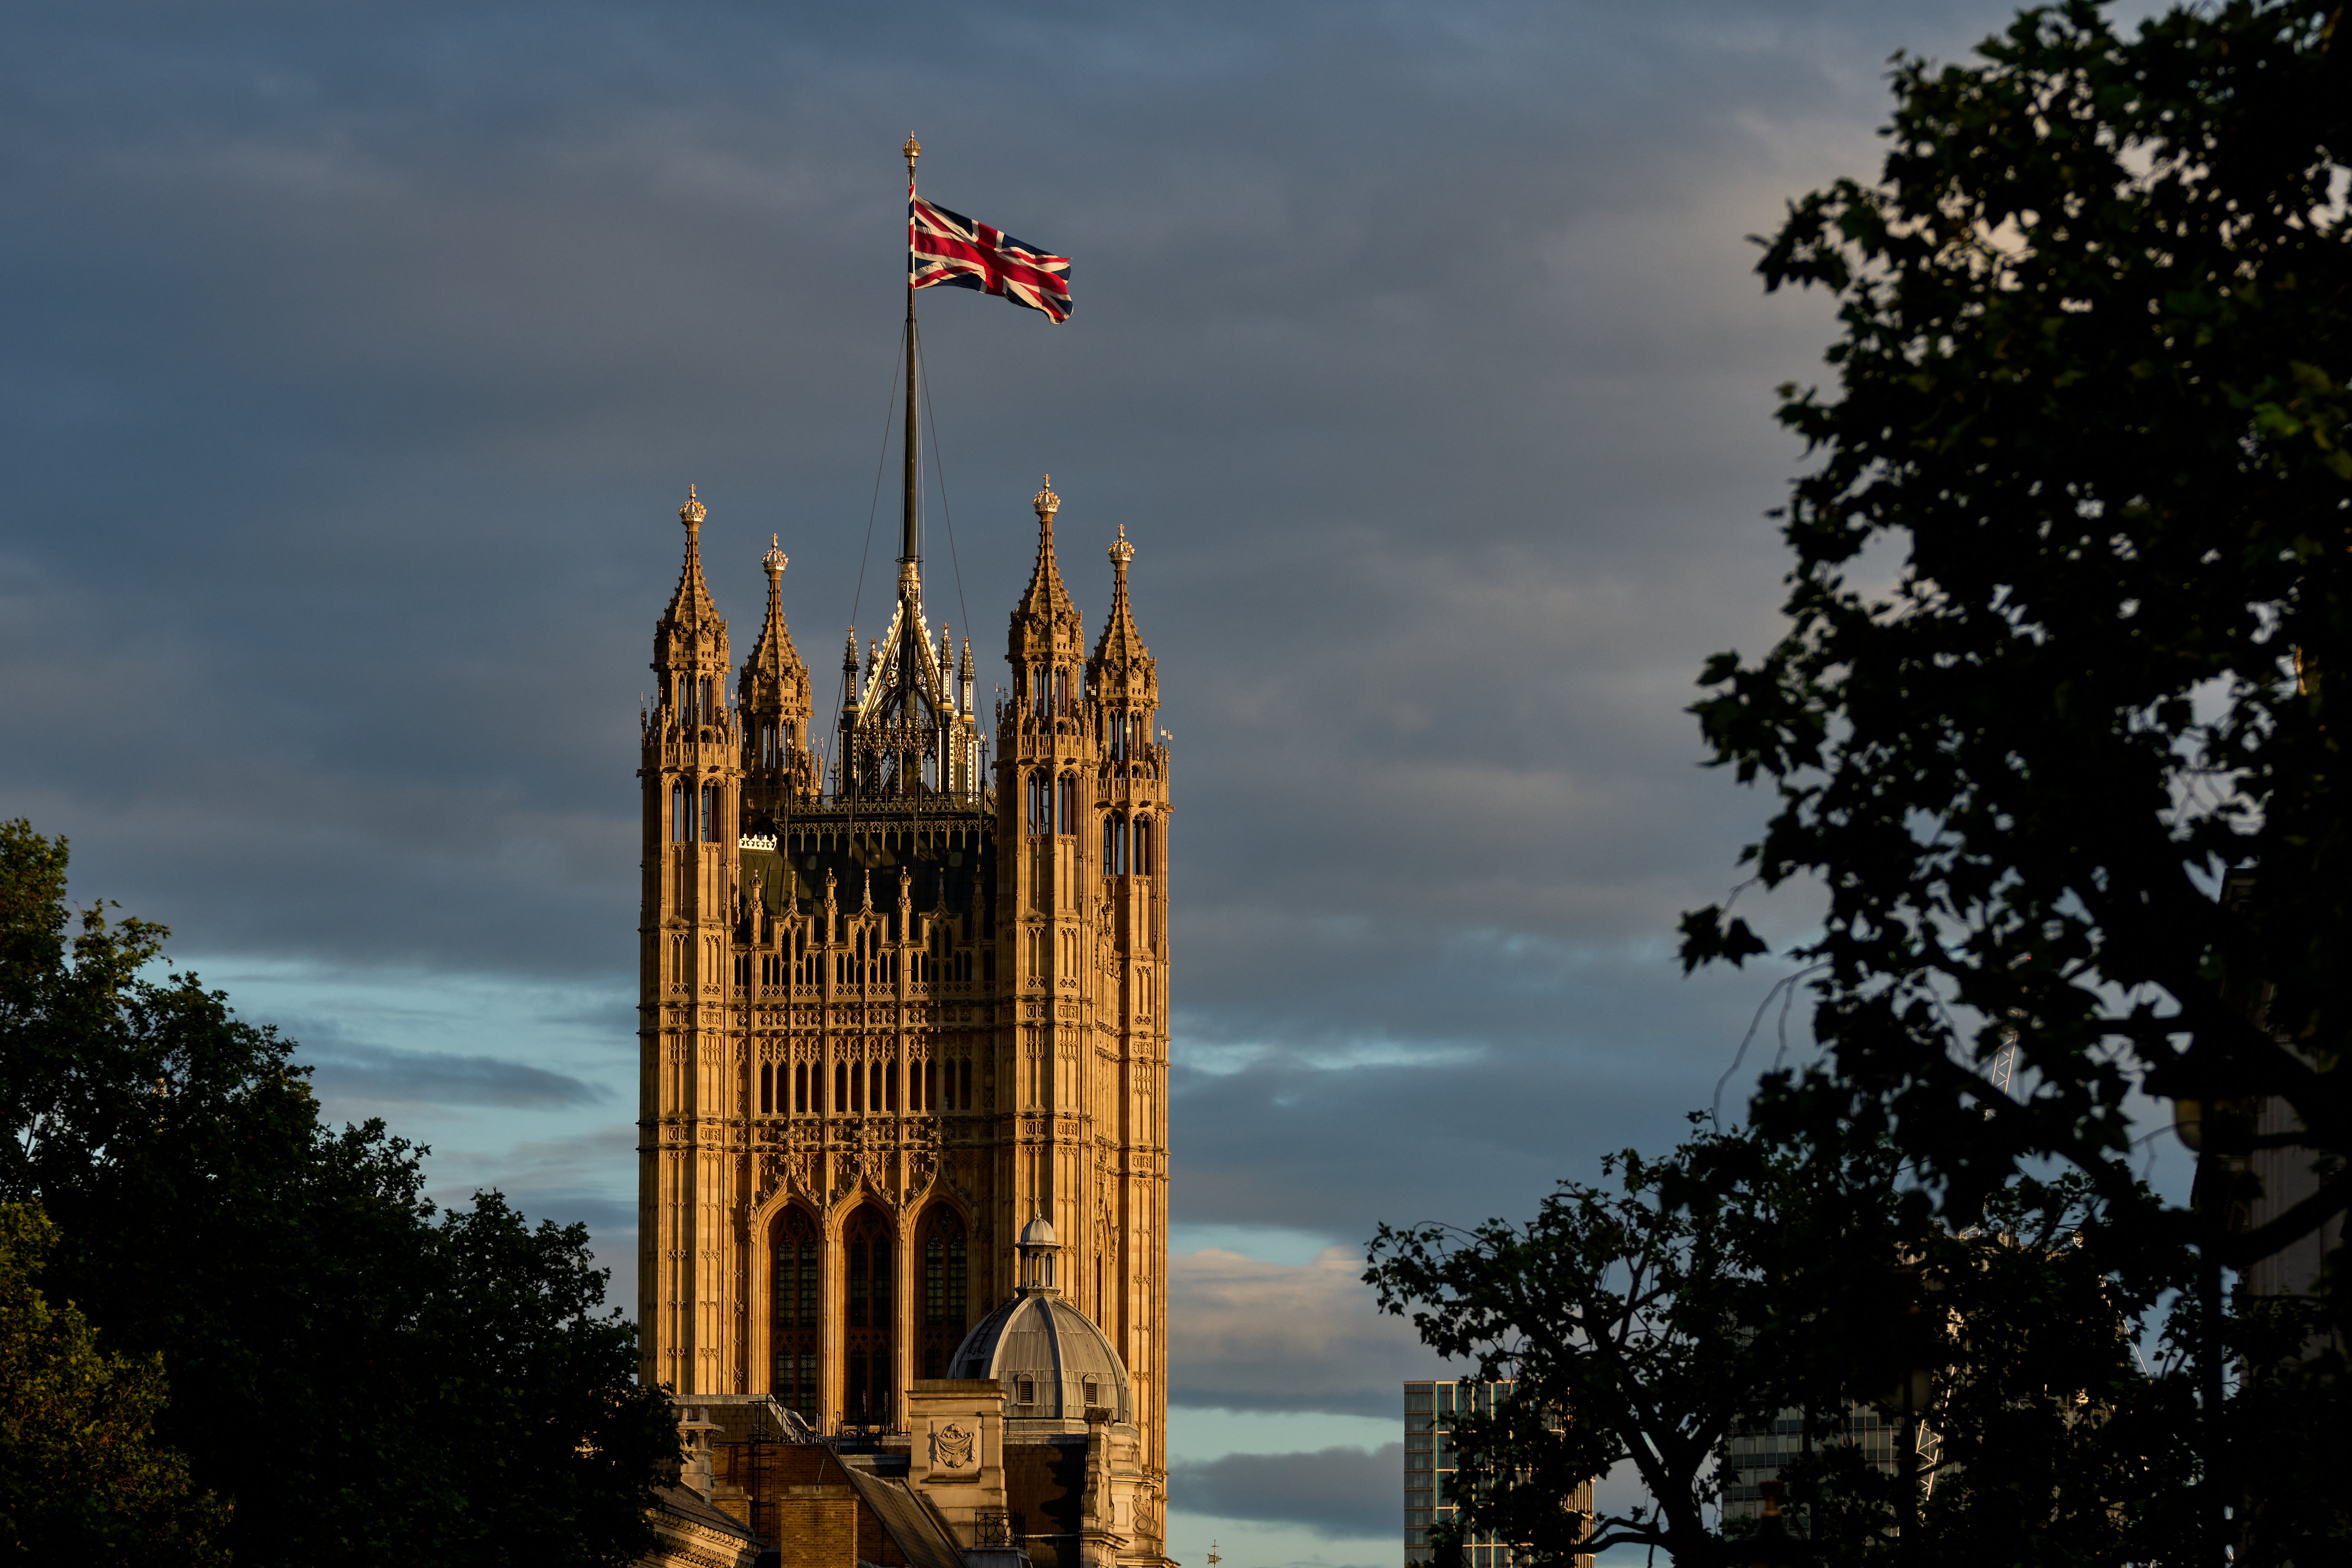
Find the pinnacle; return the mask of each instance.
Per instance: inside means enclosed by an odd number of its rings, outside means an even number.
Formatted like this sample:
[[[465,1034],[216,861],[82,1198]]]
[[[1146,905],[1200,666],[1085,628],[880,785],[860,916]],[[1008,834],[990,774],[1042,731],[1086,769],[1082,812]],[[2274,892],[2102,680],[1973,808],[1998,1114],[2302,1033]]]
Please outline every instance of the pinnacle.
[[[1118,540],[1107,551],[1116,572],[1112,604],[1090,663],[1090,670],[1097,677],[1105,671],[1146,670],[1152,661],[1133,618],[1129,589],[1129,565],[1135,553],[1134,547],[1125,539],[1123,523],[1119,528]]]
[[[698,499],[695,487],[690,484],[688,502],[679,509],[678,517],[688,534],[680,581],[664,617],[664,625],[693,626],[718,622],[719,618],[704,578],[699,550],[698,532],[708,510]]]
[[[1032,504],[1039,521],[1039,544],[1032,576],[1014,615],[1016,623],[1026,617],[1047,626],[1061,617],[1076,618],[1076,607],[1062,580],[1054,551],[1053,524],[1061,499],[1051,490],[1049,475]]]
[[[765,618],[746,663],[746,671],[777,680],[790,678],[804,691],[806,684],[806,670],[791,637],[781,603],[781,578],[789,561],[772,533],[772,547],[761,562],[769,580]]]

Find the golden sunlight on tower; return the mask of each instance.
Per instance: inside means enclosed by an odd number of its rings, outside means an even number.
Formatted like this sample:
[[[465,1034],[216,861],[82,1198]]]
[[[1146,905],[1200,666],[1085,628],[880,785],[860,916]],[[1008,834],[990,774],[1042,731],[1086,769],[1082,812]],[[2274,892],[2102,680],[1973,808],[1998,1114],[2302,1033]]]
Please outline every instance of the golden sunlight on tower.
[[[729,702],[727,635],[702,580],[699,500],[682,510],[688,556],[677,593],[656,630],[659,698],[645,717],[640,1304],[645,1375],[721,1413],[767,1400],[801,1432],[856,1433],[887,1456],[1001,1372],[983,1427],[1006,1444],[1079,1444],[1093,1478],[1066,1547],[1032,1546],[1058,1564],[1164,1562],[1167,1153],[1166,747],[1155,739],[1156,675],[1129,605],[1128,542],[1112,543],[1113,602],[1091,658],[1052,548],[1058,499],[1048,485],[1034,500],[1040,536],[1033,578],[1010,623],[1011,689],[985,725],[974,704],[971,649],[926,621],[910,526],[890,627],[863,655],[850,632],[835,732],[818,745],[810,679],[785,626],[781,546],[768,551],[766,618]],[[1041,1426],[1035,1369],[1007,1351],[1006,1315],[1024,1300],[1088,1362]]]

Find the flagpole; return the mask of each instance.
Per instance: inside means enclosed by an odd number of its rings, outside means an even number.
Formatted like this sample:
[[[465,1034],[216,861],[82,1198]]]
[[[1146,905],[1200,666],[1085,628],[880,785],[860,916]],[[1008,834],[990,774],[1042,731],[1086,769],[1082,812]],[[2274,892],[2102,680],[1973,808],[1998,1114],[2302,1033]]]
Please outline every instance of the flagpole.
[[[921,150],[919,142],[910,133],[902,149],[908,170],[909,258],[905,332],[906,342],[903,498],[902,513],[901,596],[908,596],[919,561],[919,442],[915,295],[913,266],[913,204],[916,193],[916,163]]]

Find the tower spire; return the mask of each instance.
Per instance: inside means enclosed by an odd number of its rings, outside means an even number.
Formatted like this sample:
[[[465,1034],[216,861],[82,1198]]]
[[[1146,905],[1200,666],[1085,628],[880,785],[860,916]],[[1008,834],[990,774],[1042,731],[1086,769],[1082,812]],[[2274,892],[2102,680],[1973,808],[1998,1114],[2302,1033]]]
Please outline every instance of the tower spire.
[[[1129,597],[1129,567],[1136,550],[1125,538],[1122,523],[1116,541],[1107,552],[1114,566],[1115,579],[1112,604],[1090,663],[1090,679],[1100,689],[1106,675],[1115,689],[1122,672],[1148,668],[1152,660],[1134,622]]]
[[[1045,475],[1032,504],[1039,521],[1039,540],[1032,576],[1015,614],[1049,619],[1076,612],[1059,572],[1054,546],[1054,521],[1062,500],[1051,489],[1050,475]]]
[[[781,582],[789,561],[773,533],[771,549],[761,560],[768,580],[766,617],[738,678],[739,698],[745,720],[743,767],[753,805],[771,816],[782,809],[788,795],[808,793],[816,787],[808,729],[813,696],[807,669],[792,639],[782,606]]]
[[[666,623],[691,626],[717,620],[716,605],[707,588],[699,552],[698,531],[708,510],[698,500],[695,486],[690,483],[688,501],[678,510],[678,517],[688,535],[680,579],[664,619]]]
[[[1063,582],[1054,552],[1053,528],[1061,500],[1053,490],[1048,474],[1032,502],[1039,521],[1039,542],[1031,580],[1012,617],[1007,654],[1022,700],[1033,711],[1056,710],[1076,697],[1077,667],[1083,646],[1083,623]]]

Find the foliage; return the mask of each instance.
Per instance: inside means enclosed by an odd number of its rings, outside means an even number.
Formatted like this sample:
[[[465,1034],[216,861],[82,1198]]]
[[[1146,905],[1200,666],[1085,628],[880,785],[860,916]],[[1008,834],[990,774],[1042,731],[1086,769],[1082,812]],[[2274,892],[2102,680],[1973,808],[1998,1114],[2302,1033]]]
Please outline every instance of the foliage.
[[[1894,1356],[1885,1300],[1910,1288],[1893,1268],[1902,1236],[1926,1220],[1916,1195],[1897,1191],[1891,1152],[1880,1145],[1798,1155],[1747,1133],[1704,1131],[1664,1160],[1626,1150],[1602,1162],[1617,1189],[1564,1182],[1523,1228],[1495,1219],[1465,1235],[1437,1226],[1378,1233],[1367,1277],[1389,1311],[1411,1313],[1423,1341],[1450,1360],[1475,1363],[1479,1378],[1515,1380],[1517,1397],[1494,1418],[1457,1418],[1454,1441],[1466,1488],[1461,1523],[1559,1559],[1627,1543],[1663,1547],[1679,1561],[1709,1562],[1721,1545],[1707,1521],[1723,1485],[1717,1464],[1730,1432],[1807,1402],[1833,1407],[1850,1380]],[[1582,1521],[1565,1511],[1580,1486],[1622,1462],[1631,1466],[1652,1502]]]
[[[1663,1548],[1680,1564],[1738,1561],[1739,1548],[1708,1523],[1729,1479],[1719,1467],[1729,1436],[1777,1418],[1801,1424],[1806,1458],[1783,1468],[1822,1562],[2121,1563],[2167,1560],[2190,1531],[2189,1376],[2179,1354],[2143,1369],[2133,1344],[2154,1328],[2186,1333],[2178,1293],[2189,1259],[2168,1249],[2121,1275],[2080,1241],[2100,1207],[2082,1179],[2006,1189],[1980,1225],[1958,1232],[1934,1222],[1891,1147],[1869,1138],[1795,1147],[1746,1132],[1702,1132],[1664,1160],[1624,1152],[1606,1162],[1618,1190],[1563,1183],[1524,1227],[1493,1220],[1471,1232],[1381,1229],[1367,1276],[1389,1311],[1409,1311],[1425,1343],[1484,1378],[1516,1380],[1516,1397],[1493,1415],[1454,1418],[1457,1517],[1435,1540],[1488,1532],[1547,1563],[1628,1544]],[[1930,1504],[1898,1545],[1903,1479],[1864,1463],[1848,1413],[1895,1420],[1916,1368],[1926,1396],[1916,1416],[1937,1435]],[[1650,1501],[1576,1512],[1580,1487],[1628,1464]]]
[[[102,1352],[88,1321],[71,1303],[52,1307],[31,1280],[55,1240],[55,1228],[36,1206],[0,1203],[0,1561],[32,1563],[98,1561],[127,1565],[219,1563],[226,1558],[214,1543],[226,1513],[215,1500],[193,1489],[185,1458],[153,1443],[152,1423],[166,1394],[159,1359],[136,1360]]]
[[[1918,1421],[1927,1433],[1918,1518],[1905,1525],[1901,1470],[1867,1469],[1853,1448],[1826,1445],[1783,1469],[1820,1556],[1829,1563],[2125,1564],[2175,1561],[2191,1555],[2195,1533],[2196,1413],[2190,1351],[2199,1327],[2193,1300],[2179,1293],[2193,1260],[2177,1247],[2141,1256],[2131,1273],[2116,1272],[2087,1240],[2099,1223],[2099,1205],[2079,1175],[2051,1184],[2019,1183],[1996,1195],[1982,1223],[1958,1232],[1936,1226],[1905,1241],[1903,1271],[1914,1289],[1877,1298],[1889,1330],[1879,1343],[1926,1373]],[[1856,1378],[1843,1395],[1895,1410],[1884,1371],[1879,1390]],[[2137,1346],[2152,1338],[2158,1353],[2154,1366],[2143,1366]]]
[[[156,1432],[189,1455],[196,1481],[236,1504],[228,1542],[240,1563],[625,1562],[641,1545],[652,1485],[677,1466],[675,1421],[660,1391],[635,1386],[634,1333],[617,1314],[593,1316],[603,1288],[582,1226],[530,1228],[494,1193],[444,1215],[423,1195],[422,1152],[374,1123],[327,1130],[287,1040],[240,1020],[190,974],[152,980],[163,930],[89,909],[74,921],[65,904],[66,850],[19,823],[0,825],[0,1099],[12,1135],[0,1149],[0,1199],[40,1201],[63,1232],[43,1283],[76,1300],[116,1348],[164,1359],[173,1389]]]
[[[2126,37],[2090,0],[2025,12],[1967,66],[1897,61],[1891,147],[1879,184],[1843,181],[1794,205],[1760,265],[1768,286],[1818,286],[1839,301],[1834,390],[1784,388],[1780,416],[1816,458],[1783,514],[1791,549],[1787,637],[1759,662],[1717,655],[1696,709],[1717,762],[1776,786],[1779,812],[1747,857],[1767,886],[1812,877],[1827,888],[1826,921],[1795,955],[1822,966],[1814,1026],[1827,1069],[1779,1083],[1759,1107],[1768,1127],[1886,1126],[1963,1219],[2032,1161],[2057,1156],[2090,1176],[2124,1224],[2135,1090],[2205,1101],[2283,1096],[2330,1167],[2317,1193],[2225,1244],[2240,1266],[2312,1229],[2352,1199],[2352,1111],[2340,1066],[2352,991],[2352,838],[2345,821],[2343,677],[2352,658],[2351,233],[2344,196],[2352,128],[2352,39],[2340,0],[2234,0],[2163,14]],[[1715,907],[1684,918],[1685,965],[1764,951],[1747,923]],[[2011,1040],[2020,1068],[2006,1089],[1987,1069]],[[2258,868],[2255,897],[2221,898],[2227,879]]]

